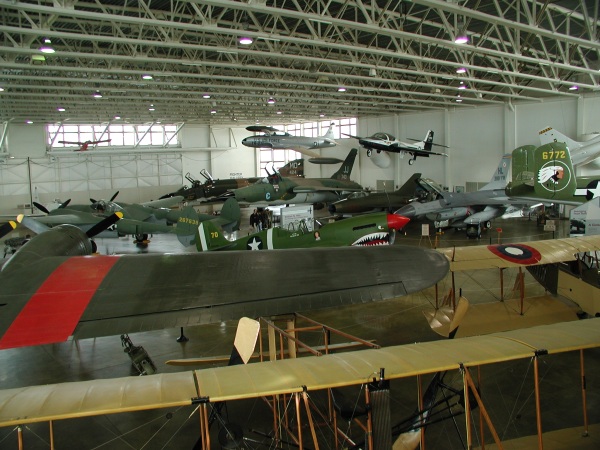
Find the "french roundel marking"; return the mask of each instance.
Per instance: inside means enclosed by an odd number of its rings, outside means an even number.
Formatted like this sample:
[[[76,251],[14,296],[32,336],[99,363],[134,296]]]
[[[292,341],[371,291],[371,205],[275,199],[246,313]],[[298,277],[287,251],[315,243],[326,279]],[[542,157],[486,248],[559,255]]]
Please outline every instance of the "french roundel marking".
[[[492,245],[488,246],[488,249],[497,256],[503,259],[513,263],[526,265],[538,263],[541,260],[542,256],[537,250],[529,246],[521,244],[510,244],[506,245]]]

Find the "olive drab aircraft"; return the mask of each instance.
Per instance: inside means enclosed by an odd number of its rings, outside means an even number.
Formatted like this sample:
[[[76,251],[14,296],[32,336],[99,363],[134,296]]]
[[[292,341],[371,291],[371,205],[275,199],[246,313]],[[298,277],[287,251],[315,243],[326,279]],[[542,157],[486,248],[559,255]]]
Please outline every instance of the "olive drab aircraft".
[[[69,205],[69,201],[64,202],[56,209],[49,211],[42,205],[34,202],[35,206],[47,215],[39,217],[26,217],[22,224],[36,233],[46,231],[46,227],[50,227],[63,224],[71,224],[81,228],[85,231],[115,212],[121,212],[124,218],[116,223],[112,229],[103,231],[98,237],[112,237],[128,235],[134,236],[137,243],[147,241],[148,234],[165,233],[173,233],[177,235],[181,243],[185,245],[192,245],[195,233],[194,227],[189,229],[188,225],[197,225],[200,221],[210,220],[230,231],[239,229],[241,213],[239,206],[235,200],[231,199],[224,204],[219,216],[198,213],[191,207],[175,210],[163,206],[178,203],[182,197],[176,197],[139,204],[127,204],[113,202],[118,192],[109,200],[98,200],[90,199],[91,203],[87,205]]]
[[[359,192],[353,193],[344,199],[332,203],[328,205],[328,209],[331,214],[356,214],[375,211],[385,211],[392,212],[414,200],[424,200],[428,198],[431,200],[437,198],[442,191],[438,184],[431,180],[423,179],[420,173],[415,173],[397,190],[389,192]]]
[[[363,191],[362,185],[350,180],[352,170],[358,151],[357,149],[352,149],[338,171],[330,178],[299,178],[285,177],[276,171],[265,178],[252,185],[242,188],[233,190],[225,196],[234,196],[239,203],[245,204],[276,205],[306,203],[328,203],[345,197],[352,192]]]
[[[375,150],[379,160],[373,160],[378,166],[384,168],[388,167],[390,163],[390,159],[386,152],[399,153],[402,158],[404,154],[408,154],[412,157],[408,160],[409,166],[415,163],[417,157],[428,157],[432,155],[445,156],[449,156],[445,153],[437,153],[432,151],[433,146],[449,148],[443,145],[433,143],[434,131],[428,130],[423,141],[412,139],[411,140],[417,141],[413,144],[404,142],[397,140],[393,135],[383,132],[379,132],[369,137],[361,137],[345,134],[345,135],[358,140],[360,145],[367,150],[367,157],[373,157],[373,150]],[[380,160],[383,155],[387,157]]]
[[[272,127],[256,125],[247,127],[246,130],[254,132],[259,132],[264,134],[243,138],[242,144],[249,147],[258,148],[287,149],[297,151],[310,157],[309,161],[316,164],[334,164],[343,162],[336,158],[323,157],[309,150],[316,149],[329,148],[338,145],[334,139],[333,131],[335,124],[331,123],[330,127],[324,136],[320,137],[295,136]]]
[[[244,187],[259,181],[261,177],[222,179],[215,179],[204,169],[199,172],[207,180],[203,183],[198,180],[193,179],[189,173],[186,174],[186,179],[191,183],[190,187],[184,186],[177,191],[163,196],[161,198],[167,198],[176,196],[180,196],[187,201],[191,201],[200,199],[209,200],[214,199],[224,194],[230,190]],[[304,177],[304,159],[298,159],[289,162],[278,170],[283,177]]]
[[[381,213],[374,213],[338,221],[325,225],[314,231],[310,231],[306,228],[292,231],[277,227],[264,230],[233,241],[226,240],[221,230],[213,224],[208,222],[201,223],[198,228],[198,234],[196,238],[197,251],[227,250],[265,250],[295,248],[353,246],[369,246],[390,245],[394,243],[395,232],[401,229],[408,223],[409,219],[393,214]]]
[[[534,201],[546,201],[554,203],[573,205],[579,205],[594,198],[600,196],[600,176],[590,176],[576,177],[571,158],[571,153],[566,143],[558,142],[553,142],[537,147],[530,145],[519,147],[512,152],[512,181],[506,186],[506,195],[513,199],[522,199]]]
[[[384,246],[287,249],[260,253],[260,262],[255,252],[239,251],[172,254],[117,255],[89,257],[93,250],[89,235],[73,225],[59,225],[31,239],[18,250],[0,271],[0,349],[46,344],[65,341],[71,336],[78,339],[220,322],[224,320],[236,320],[244,316],[256,317],[294,311],[301,311],[382,300],[417,292],[433,285],[445,277],[449,267],[448,259],[438,251],[411,246],[393,245]],[[334,277],[328,268],[339,268],[343,265],[356,270],[336,270]],[[276,286],[270,282],[273,273],[278,273]]]
[[[543,145],[555,142],[562,142],[567,146],[571,154],[571,159],[573,166],[578,167],[586,164],[594,160],[600,156],[600,135],[594,138],[584,142],[578,142],[553,129],[552,127],[547,127],[539,131],[540,144]]]

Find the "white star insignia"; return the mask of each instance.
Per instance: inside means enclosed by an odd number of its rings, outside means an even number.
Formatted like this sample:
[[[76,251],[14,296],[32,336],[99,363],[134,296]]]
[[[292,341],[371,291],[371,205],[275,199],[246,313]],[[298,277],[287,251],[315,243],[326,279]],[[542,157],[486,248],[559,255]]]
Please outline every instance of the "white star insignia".
[[[248,243],[248,246],[250,250],[260,250],[261,241],[254,237],[251,242]]]

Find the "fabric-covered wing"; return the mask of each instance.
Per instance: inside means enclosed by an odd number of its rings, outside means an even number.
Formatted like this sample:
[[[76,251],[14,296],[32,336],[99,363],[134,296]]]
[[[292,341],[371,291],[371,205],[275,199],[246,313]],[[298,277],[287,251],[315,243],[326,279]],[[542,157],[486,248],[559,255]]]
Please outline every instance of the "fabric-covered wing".
[[[459,247],[438,249],[441,253],[445,254],[450,262],[450,270],[455,271],[526,266],[552,263],[575,260],[577,253],[600,251],[600,236],[587,236],[583,237],[528,242],[516,244],[498,244],[485,246]]]
[[[535,350],[544,349],[551,354],[600,346],[600,318],[535,327],[527,329],[452,340],[444,340],[354,352],[200,370],[196,371],[198,392],[194,385],[194,378],[191,372],[77,382],[12,389],[0,391],[0,426],[9,426],[44,421],[183,405],[191,405],[193,397],[207,397],[212,402],[258,397],[282,393],[301,392],[305,387],[309,392],[323,388],[357,385],[368,382],[384,367],[387,380],[460,368],[461,362],[467,367],[533,357]]]

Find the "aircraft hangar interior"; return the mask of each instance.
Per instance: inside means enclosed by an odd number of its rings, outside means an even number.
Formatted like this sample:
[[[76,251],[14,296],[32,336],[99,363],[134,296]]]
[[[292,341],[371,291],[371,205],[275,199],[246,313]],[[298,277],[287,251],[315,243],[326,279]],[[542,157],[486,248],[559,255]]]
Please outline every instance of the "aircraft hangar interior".
[[[600,7],[597,1],[426,0],[301,2],[260,0],[96,1],[0,1],[0,233],[5,249],[0,265],[0,449],[202,449],[343,449],[600,448]]]

